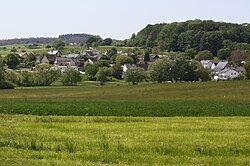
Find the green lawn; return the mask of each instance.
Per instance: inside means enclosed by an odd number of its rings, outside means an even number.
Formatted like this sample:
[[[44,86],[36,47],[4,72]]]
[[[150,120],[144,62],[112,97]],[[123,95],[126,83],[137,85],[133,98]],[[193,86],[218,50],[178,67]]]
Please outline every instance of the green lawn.
[[[249,165],[250,161],[250,137],[249,133],[250,129],[250,117],[198,117],[194,118],[180,117],[167,117],[163,118],[151,117],[90,117],[33,116],[23,115],[10,115],[0,114],[0,165],[104,165],[203,165]]]
[[[31,88],[18,88],[14,90],[0,90],[0,113],[15,114],[51,115],[67,115],[110,116],[197,116],[250,116],[250,81],[229,81],[227,82],[186,83],[160,84],[144,84],[136,86],[120,85],[120,83],[112,83],[111,85],[101,86],[95,85],[91,86],[87,83],[77,87],[65,87],[59,86]]]

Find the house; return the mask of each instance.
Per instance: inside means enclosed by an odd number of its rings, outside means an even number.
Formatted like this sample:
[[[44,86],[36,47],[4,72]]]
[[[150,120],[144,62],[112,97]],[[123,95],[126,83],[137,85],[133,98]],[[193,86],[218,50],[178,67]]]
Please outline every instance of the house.
[[[99,60],[102,54],[100,51],[96,50],[86,50],[83,55],[86,55],[92,58],[98,59]]]
[[[79,58],[80,56],[80,54],[69,54],[67,55],[62,55],[62,57],[69,58]]]
[[[147,70],[149,65],[145,63],[146,64],[125,64],[122,66],[123,70],[123,72],[126,72],[128,69],[133,68],[143,68],[146,72]]]
[[[36,61],[35,62],[36,64],[40,64],[42,61],[41,56],[36,56]]]
[[[214,67],[213,71],[214,69],[214,74],[218,74],[218,72],[223,70],[227,67],[229,67],[229,65],[228,61],[222,61],[218,62],[218,64]]]
[[[80,62],[76,59],[71,58],[57,57],[56,56],[54,65],[57,66],[80,66]]]
[[[121,67],[123,68],[123,72],[125,72],[130,68],[136,68],[136,65],[134,64],[125,64]]]
[[[219,62],[214,60],[201,60],[200,62],[203,67],[206,68],[210,69],[214,69]]]
[[[49,55],[60,56],[62,55],[61,51],[57,50],[52,50],[48,52]]]
[[[16,55],[22,58],[24,58],[24,59],[28,57],[28,53],[27,52],[23,52],[21,53],[17,53]]]
[[[149,64],[147,63],[143,63],[145,64],[136,64],[136,67],[141,68],[143,68],[146,72],[149,66]]]
[[[244,73],[245,69],[243,66],[239,66],[241,67],[236,67],[235,69],[239,74],[240,75]]]
[[[239,72],[238,73],[235,69],[231,68],[226,68],[222,70],[218,72],[218,73],[214,75],[214,79],[217,80],[229,80],[235,78],[236,78],[240,75]]]
[[[47,55],[42,58],[42,63],[53,64],[55,61],[55,56],[53,55]]]
[[[63,73],[68,69],[73,69],[77,71],[79,71],[79,68],[76,66],[56,66],[56,68],[60,70],[61,73]]]

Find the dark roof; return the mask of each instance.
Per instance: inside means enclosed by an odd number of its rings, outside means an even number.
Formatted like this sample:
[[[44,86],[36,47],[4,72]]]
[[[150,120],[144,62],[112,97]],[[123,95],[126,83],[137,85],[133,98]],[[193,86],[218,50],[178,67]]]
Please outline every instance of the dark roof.
[[[142,68],[146,71],[147,71],[149,64],[136,64],[136,67]]]
[[[55,56],[53,55],[46,55],[46,58],[50,61],[55,61]]]

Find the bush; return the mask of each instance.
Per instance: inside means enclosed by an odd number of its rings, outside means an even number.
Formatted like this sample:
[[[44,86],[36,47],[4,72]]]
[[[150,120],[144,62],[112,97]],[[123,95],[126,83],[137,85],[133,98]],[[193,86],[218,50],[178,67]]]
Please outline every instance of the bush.
[[[15,88],[14,84],[8,81],[4,80],[5,81],[0,81],[0,89],[14,89]]]
[[[63,85],[66,86],[76,86],[79,81],[81,81],[82,78],[81,77],[80,73],[77,71],[73,69],[67,69],[63,75],[62,77],[62,81],[61,79]]]

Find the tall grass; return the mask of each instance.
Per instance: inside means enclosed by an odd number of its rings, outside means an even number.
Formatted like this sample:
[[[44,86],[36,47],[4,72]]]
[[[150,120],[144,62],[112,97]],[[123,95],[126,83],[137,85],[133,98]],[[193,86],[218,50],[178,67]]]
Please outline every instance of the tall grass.
[[[248,165],[250,161],[249,127],[250,119],[242,117],[222,117],[218,118],[212,117],[189,118],[181,117],[160,118],[152,117],[79,117],[42,116],[10,115],[0,114],[0,156],[1,164],[6,165],[110,165],[114,165],[118,164],[123,165]]]

